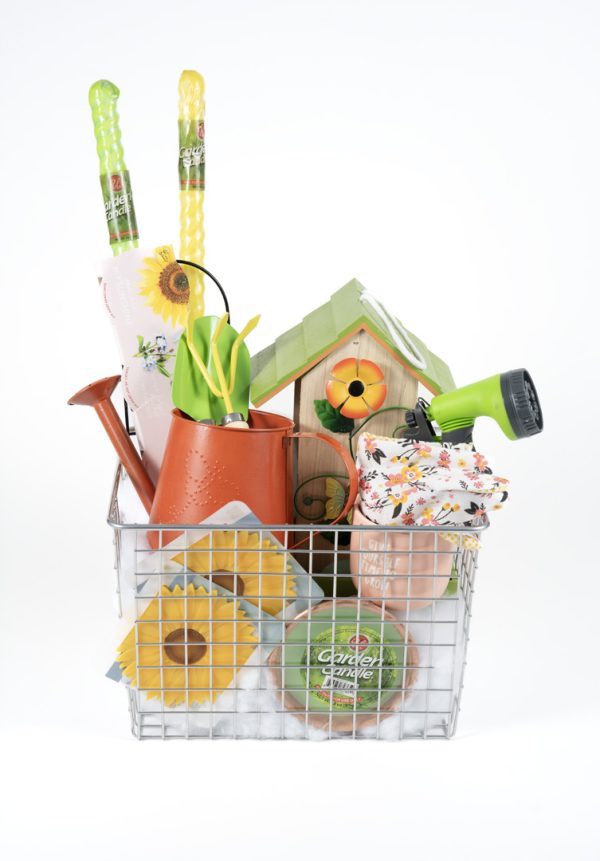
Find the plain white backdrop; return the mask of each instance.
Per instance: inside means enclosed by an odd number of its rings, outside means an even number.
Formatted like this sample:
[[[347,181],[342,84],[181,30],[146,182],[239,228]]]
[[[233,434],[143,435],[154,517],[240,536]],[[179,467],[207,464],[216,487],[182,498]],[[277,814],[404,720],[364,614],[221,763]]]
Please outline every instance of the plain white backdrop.
[[[600,216],[600,5],[594,0],[332,2],[235,2],[2,1],[1,42],[2,359],[1,602],[0,850],[6,859],[315,858],[598,859],[599,679],[598,450],[598,291]],[[512,501],[495,519],[481,554],[459,733],[448,743],[137,743],[129,734],[125,693],[103,676],[115,645],[111,532],[104,522],[115,459],[92,411],[65,407],[67,398],[87,382],[119,371],[117,355],[98,293],[95,263],[107,250],[87,89],[96,78],[108,77],[121,87],[120,111],[141,236],[150,243],[177,242],[177,81],[182,68],[197,68],[206,78],[207,122],[206,262],[224,281],[236,320],[263,313],[249,347],[259,349],[355,275],[451,366],[459,385],[520,365],[531,370],[542,400],[547,428],[538,438],[510,443],[491,422],[478,424],[477,445],[512,482]]]

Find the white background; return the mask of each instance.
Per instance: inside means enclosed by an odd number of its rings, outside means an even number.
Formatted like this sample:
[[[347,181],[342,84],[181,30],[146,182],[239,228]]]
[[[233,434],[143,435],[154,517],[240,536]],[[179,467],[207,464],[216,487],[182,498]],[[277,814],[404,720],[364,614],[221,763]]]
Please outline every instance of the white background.
[[[0,848],[7,859],[218,858],[598,859],[599,677],[597,380],[600,140],[600,5],[591,2],[431,2],[199,2],[30,2],[2,2],[1,311],[2,398],[1,813]],[[459,734],[451,743],[137,743],[130,737],[124,691],[103,677],[115,641],[111,533],[104,522],[115,458],[92,411],[66,407],[66,398],[86,383],[120,369],[95,279],[95,261],[107,252],[87,91],[94,79],[107,76],[121,87],[120,113],[142,239],[150,243],[177,242],[176,132],[178,75],[186,67],[202,71],[207,87],[206,261],[227,287],[236,321],[263,312],[249,347],[259,349],[355,275],[451,366],[460,385],[512,367],[529,367],[543,402],[547,428],[535,439],[510,443],[491,422],[478,424],[477,445],[513,483],[511,503],[495,519],[482,552]]]

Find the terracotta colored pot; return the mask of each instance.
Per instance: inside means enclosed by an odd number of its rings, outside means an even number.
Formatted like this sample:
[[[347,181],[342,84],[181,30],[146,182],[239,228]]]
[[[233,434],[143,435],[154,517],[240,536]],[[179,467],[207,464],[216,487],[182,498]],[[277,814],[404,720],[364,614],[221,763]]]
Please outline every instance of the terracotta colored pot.
[[[385,599],[386,608],[400,611],[413,610],[425,607],[445,592],[450,578],[456,547],[436,533],[414,530],[410,532],[395,531],[391,528],[386,531],[352,531],[350,553],[350,567],[352,578],[360,596],[381,602]],[[360,526],[374,525],[363,515],[356,504],[353,515],[353,525]]]
[[[293,503],[293,447],[291,443],[294,438],[315,438],[331,446],[342,458],[350,479],[348,500],[338,520],[347,514],[356,496],[358,481],[355,467],[348,450],[332,437],[318,433],[293,433],[294,423],[286,417],[262,411],[249,410],[249,429],[213,426],[195,422],[176,409],[173,413],[167,443],[150,515],[150,523],[197,524],[231,500],[240,500],[248,505],[261,522],[275,525],[292,523]],[[150,532],[148,537],[153,548],[159,545],[159,532]],[[163,533],[162,546],[175,537],[175,533]]]

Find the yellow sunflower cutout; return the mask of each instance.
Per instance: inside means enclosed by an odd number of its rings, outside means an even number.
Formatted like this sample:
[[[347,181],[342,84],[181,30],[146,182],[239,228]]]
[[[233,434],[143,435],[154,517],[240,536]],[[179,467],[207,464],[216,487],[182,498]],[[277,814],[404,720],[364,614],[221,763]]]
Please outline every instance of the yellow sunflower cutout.
[[[325,512],[326,518],[331,521],[335,520],[339,515],[343,509],[346,499],[346,493],[343,485],[336,479],[329,476],[325,482],[326,495]]]
[[[188,310],[188,303],[190,296],[190,286],[184,271],[176,261],[175,255],[171,246],[163,246],[156,249],[155,256],[144,258],[145,269],[140,271],[142,279],[140,290],[140,294],[144,295],[148,304],[156,314],[160,315],[165,322],[171,321],[174,326],[185,324]]]
[[[330,404],[335,408],[340,410],[341,415],[353,419],[363,418],[381,407],[385,399],[387,390],[382,369],[375,363],[367,359],[348,358],[337,362],[331,371],[331,377],[326,386],[326,397]]]
[[[261,540],[256,532],[214,531],[212,535],[212,552],[211,548],[211,535],[207,536],[190,546],[186,553],[182,552],[172,558],[176,562],[186,567],[188,571],[207,576],[213,571],[213,582],[226,588],[237,596],[258,607],[270,615],[278,615],[296,594],[295,577],[289,573],[291,567],[286,555],[275,543],[268,539]]]
[[[225,599],[215,591],[211,593],[201,587],[196,588],[190,584],[185,591],[177,584],[172,591],[164,585],[158,598],[154,598],[118,649],[118,661],[124,674],[134,687],[143,688],[149,698],[164,699],[164,705],[172,707],[184,703],[192,705],[214,700],[232,682],[237,670],[245,664],[253,651],[257,642],[254,625],[249,622],[237,601]]]

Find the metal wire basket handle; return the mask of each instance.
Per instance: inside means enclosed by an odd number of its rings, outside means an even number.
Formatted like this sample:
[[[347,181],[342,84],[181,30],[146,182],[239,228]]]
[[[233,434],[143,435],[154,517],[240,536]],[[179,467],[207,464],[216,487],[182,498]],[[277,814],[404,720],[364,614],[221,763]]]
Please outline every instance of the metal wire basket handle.
[[[178,259],[175,261],[181,265],[190,266],[200,271],[208,276],[214,283],[220,292],[224,303],[225,309],[229,316],[229,323],[231,324],[230,310],[227,296],[224,289],[216,277],[207,269],[203,266],[193,261],[182,259]]]

